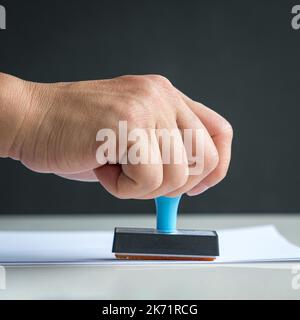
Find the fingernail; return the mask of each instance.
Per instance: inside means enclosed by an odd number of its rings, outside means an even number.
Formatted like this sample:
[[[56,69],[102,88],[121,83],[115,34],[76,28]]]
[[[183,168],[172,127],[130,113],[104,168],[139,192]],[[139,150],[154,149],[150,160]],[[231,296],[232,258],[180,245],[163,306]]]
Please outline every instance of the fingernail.
[[[200,183],[199,185],[198,185],[188,192],[187,193],[188,196],[195,196],[205,192],[208,188],[209,190],[209,186],[208,186],[205,184]]]

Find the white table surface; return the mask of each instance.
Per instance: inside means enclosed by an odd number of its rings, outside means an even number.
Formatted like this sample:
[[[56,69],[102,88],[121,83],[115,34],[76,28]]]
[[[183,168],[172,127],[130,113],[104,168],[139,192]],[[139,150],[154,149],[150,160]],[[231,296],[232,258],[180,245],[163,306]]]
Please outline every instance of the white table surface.
[[[6,267],[6,290],[0,290],[0,299],[300,299],[300,289],[292,288],[292,280],[295,275],[291,270],[300,267],[300,263],[265,263],[230,265],[197,265],[143,266],[18,266]],[[139,215],[64,215],[46,216],[14,215],[14,216],[0,216],[0,230],[113,230],[114,226],[135,227],[153,227],[155,222],[155,216]],[[300,246],[300,214],[296,215],[281,214],[255,215],[244,214],[236,215],[225,214],[213,215],[182,214],[179,218],[179,228],[219,229],[269,224],[274,224],[287,239]]]

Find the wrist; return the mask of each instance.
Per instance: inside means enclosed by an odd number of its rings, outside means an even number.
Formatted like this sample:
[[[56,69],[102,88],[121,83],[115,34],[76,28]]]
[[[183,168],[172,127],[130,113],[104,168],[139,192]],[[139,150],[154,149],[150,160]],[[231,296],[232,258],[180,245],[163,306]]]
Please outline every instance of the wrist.
[[[19,155],[21,151],[21,143],[24,132],[22,132],[24,121],[30,108],[30,83],[27,82],[15,77],[6,74],[0,73],[0,157],[11,157],[19,160]]]

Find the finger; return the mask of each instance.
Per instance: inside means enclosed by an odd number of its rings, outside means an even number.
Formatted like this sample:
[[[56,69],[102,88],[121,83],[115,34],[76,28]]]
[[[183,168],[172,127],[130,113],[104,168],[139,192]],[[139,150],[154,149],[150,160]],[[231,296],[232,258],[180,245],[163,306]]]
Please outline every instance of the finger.
[[[185,184],[175,191],[168,194],[167,196],[173,196],[187,192],[197,185],[216,168],[218,161],[218,153],[213,141],[206,129],[197,116],[186,106],[179,111],[177,120],[178,126],[183,132],[184,136],[184,141],[186,149],[191,149],[187,151],[187,156],[190,164],[189,167],[189,175]],[[191,148],[188,148],[188,144],[191,144]],[[185,133],[191,133],[188,135]]]
[[[155,132],[155,137],[157,140],[160,147],[160,151],[163,164],[163,181],[160,187],[150,193],[139,198],[142,199],[151,199],[160,196],[165,195],[176,190],[185,184],[188,178],[188,164],[186,155],[180,131],[178,130],[176,122],[168,126],[170,128],[166,128],[167,124],[165,125],[157,125],[157,128]]]
[[[231,148],[233,135],[233,131],[231,126],[229,122],[221,116],[212,110],[208,108],[202,104],[195,101],[186,96],[182,93],[180,93],[184,100],[190,108],[199,118],[207,129],[213,140],[216,147],[218,151],[219,157],[219,163],[215,170],[196,186],[187,193],[190,195],[196,195],[203,192],[223,180],[227,173],[229,167],[231,156]]]
[[[115,196],[122,199],[137,198],[149,193],[158,188],[162,184],[163,176],[163,170],[160,155],[159,145],[155,144],[150,144],[140,149],[141,154],[141,158],[144,152],[149,155],[149,151],[155,159],[154,164],[142,164],[144,163],[132,164],[129,158],[127,162],[120,165],[116,165],[108,164],[94,170],[95,173],[99,181],[106,190]],[[150,146],[150,150],[148,150],[147,146]]]

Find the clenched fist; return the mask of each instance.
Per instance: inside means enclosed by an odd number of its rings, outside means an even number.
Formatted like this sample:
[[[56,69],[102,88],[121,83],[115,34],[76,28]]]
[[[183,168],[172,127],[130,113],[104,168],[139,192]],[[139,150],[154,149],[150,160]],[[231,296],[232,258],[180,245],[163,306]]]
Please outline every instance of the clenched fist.
[[[107,80],[46,84],[29,82],[4,74],[0,74],[0,156],[13,158],[20,161],[31,170],[43,173],[53,173],[69,179],[88,181],[99,181],[104,188],[117,197],[126,198],[148,199],[163,195],[174,196],[184,193],[195,195],[200,193],[220,182],[226,175],[231,157],[232,127],[224,118],[210,109],[186,96],[172,85],[166,78],[156,75],[134,76],[123,76]],[[145,142],[140,143],[139,154],[150,153],[158,161],[146,163],[132,163],[119,161],[125,155],[120,153],[119,122],[126,122],[128,131],[143,127],[146,136],[152,137],[146,147]],[[105,128],[116,133],[115,147],[117,156],[114,161],[100,163],[96,156],[100,146],[106,142],[96,139],[98,131]],[[163,148],[160,138],[149,133],[159,129],[181,132],[172,141],[170,148],[170,163],[163,162]],[[187,152],[182,133],[186,128],[192,131],[192,152]],[[196,131],[201,132],[201,160],[194,156],[194,151],[199,146]],[[189,174],[195,161],[201,162],[200,168],[194,167],[193,174]],[[178,152],[182,153],[183,162],[174,161]],[[128,141],[127,149],[131,147],[132,142]],[[102,158],[108,155],[103,151]]]

